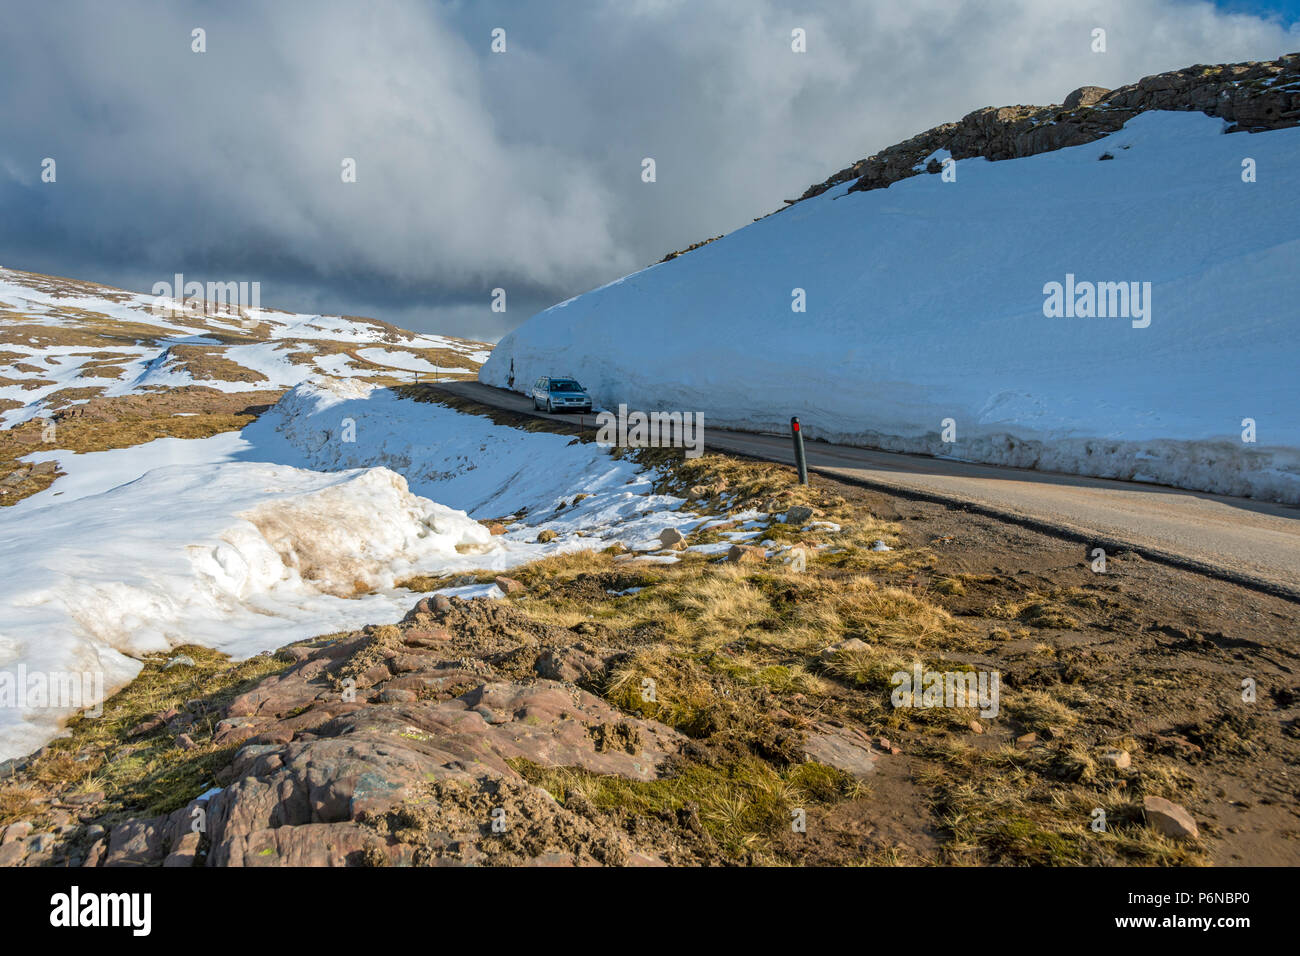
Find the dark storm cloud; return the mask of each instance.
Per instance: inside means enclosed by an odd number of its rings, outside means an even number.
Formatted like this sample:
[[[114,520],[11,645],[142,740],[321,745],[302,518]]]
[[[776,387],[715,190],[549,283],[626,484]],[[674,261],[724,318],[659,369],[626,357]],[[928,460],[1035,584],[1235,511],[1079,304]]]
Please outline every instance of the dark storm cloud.
[[[173,3],[88,1],[37,4],[8,16],[0,47],[0,264],[95,279],[144,291],[178,271],[196,278],[260,280],[264,305],[378,315],[409,327],[492,339],[540,308],[656,260],[666,251],[739,226],[861,156],[982,105],[1058,101],[1075,85],[1114,85],[1194,62],[1271,58],[1300,45],[1280,24],[1174,0],[1118,0],[1081,6],[1042,2],[777,2],[773,0],[514,3],[343,2]],[[507,288],[509,313],[489,312],[490,291]],[[808,53],[791,53],[790,30],[807,30]],[[1106,54],[1090,51],[1091,29],[1108,30]],[[658,182],[641,183],[641,159],[656,159]],[[509,52],[492,54],[490,33],[504,27]],[[344,157],[357,160],[357,183],[340,182]],[[44,157],[57,160],[57,183],[39,179]],[[206,30],[207,53],[191,53],[191,30]]]

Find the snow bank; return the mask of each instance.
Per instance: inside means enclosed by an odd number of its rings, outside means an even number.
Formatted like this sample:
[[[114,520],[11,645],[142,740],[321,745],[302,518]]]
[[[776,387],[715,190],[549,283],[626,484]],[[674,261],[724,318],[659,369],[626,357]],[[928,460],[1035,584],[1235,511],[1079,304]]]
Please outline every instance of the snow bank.
[[[606,407],[698,411],[713,425],[785,432],[790,415],[799,415],[808,435],[843,442],[1011,465],[1164,483],[1202,490],[1300,503],[1300,420],[1294,412],[1300,357],[1294,304],[1300,299],[1300,129],[1223,135],[1224,122],[1196,113],[1148,112],[1099,142],[1014,161],[961,160],[954,183],[926,174],[877,190],[849,194],[843,185],[684,255],[543,311],[501,341],[480,373],[481,381],[505,387],[513,364],[516,389],[545,374],[575,374]],[[1069,274],[1081,281],[1152,283],[1151,325],[1135,329],[1129,318],[1048,318],[1043,287]],[[1241,441],[1245,418],[1256,422],[1258,444]],[[1254,159],[1258,181],[1242,182],[1242,162]],[[806,312],[791,311],[795,289],[805,290]],[[942,441],[944,419],[954,420],[956,442]]]
[[[426,495],[480,518],[520,515],[506,539],[531,541],[541,529],[555,530],[561,537],[532,556],[548,551],[604,546],[617,539],[628,544],[657,536],[664,527],[693,526],[694,516],[676,513],[683,500],[653,493],[653,477],[630,462],[613,458],[606,449],[561,435],[521,431],[439,405],[401,400],[390,390],[359,381],[318,378],[296,387],[241,434],[251,447],[241,456],[320,470],[383,466],[403,474],[416,494]]]
[[[435,405],[397,400],[391,391],[355,381],[323,379],[300,385],[243,433],[191,441],[164,439],[127,449],[58,457],[68,472],[46,491],[0,514],[0,675],[103,674],[99,690],[109,695],[139,673],[137,657],[191,642],[243,657],[312,636],[398,620],[416,599],[395,583],[414,574],[445,575],[478,570],[502,571],[553,552],[604,547],[616,540],[650,549],[663,527],[692,528],[702,519],[678,510],[683,500],[653,493],[653,477],[596,446],[555,435],[519,431]],[[30,752],[52,737],[76,707],[4,700],[0,692],[0,760]],[[465,511],[486,517],[521,516],[495,537]],[[494,586],[469,585],[451,593],[501,596]],[[557,532],[553,541],[536,541],[543,527]],[[28,460],[55,456],[42,450]]]
[[[475,567],[492,544],[486,529],[461,513],[411,494],[401,476],[382,468],[323,474],[276,465],[238,462],[215,465],[162,467],[108,492],[44,508],[28,509],[3,523],[0,562],[8,571],[0,583],[4,622],[0,632],[0,671],[14,673],[21,664],[30,673],[103,672],[106,694],[130,680],[139,669],[134,657],[192,642],[244,656],[298,639],[400,617],[412,602],[409,592],[393,590],[396,580],[421,570]],[[50,737],[74,708],[0,706],[0,759],[28,752]]]

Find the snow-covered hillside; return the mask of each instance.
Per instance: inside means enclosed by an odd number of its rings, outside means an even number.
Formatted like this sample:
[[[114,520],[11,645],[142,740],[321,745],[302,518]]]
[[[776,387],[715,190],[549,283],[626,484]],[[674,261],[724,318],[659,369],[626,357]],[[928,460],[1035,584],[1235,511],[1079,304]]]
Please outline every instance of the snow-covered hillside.
[[[954,182],[925,174],[879,189],[848,193],[848,182],[700,248],[548,309],[502,340],[479,375],[488,384],[525,389],[540,374],[575,374],[602,404],[702,412],[708,425],[780,431],[798,414],[810,436],[848,443],[1076,473],[1160,482],[1194,489],[1300,502],[1300,427],[1295,370],[1300,366],[1300,128],[1224,135],[1225,122],[1199,113],[1146,112],[1097,142],[1020,159],[959,161]],[[1149,325],[1140,317],[1048,317],[1046,288],[1069,277],[1078,283],[1151,283]],[[1253,419],[1256,442],[1243,442],[1244,419]],[[792,311],[797,289],[805,292],[806,312]],[[942,441],[946,419],[952,419],[956,442]],[[1242,178],[1248,158],[1256,181]]]
[[[474,373],[491,349],[483,343],[437,335],[414,334],[374,319],[290,313],[266,308],[221,307],[216,303],[185,304],[80,281],[0,268],[0,427],[7,427],[102,397],[107,398],[193,385],[229,392],[287,389],[318,373],[377,381],[410,380],[413,372],[455,377]]]

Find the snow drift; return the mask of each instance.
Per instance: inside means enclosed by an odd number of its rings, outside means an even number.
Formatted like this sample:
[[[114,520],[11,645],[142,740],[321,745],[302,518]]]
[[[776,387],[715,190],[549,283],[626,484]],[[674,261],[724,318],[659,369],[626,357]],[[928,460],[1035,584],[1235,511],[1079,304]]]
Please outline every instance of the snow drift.
[[[138,673],[137,656],[196,642],[242,656],[299,639],[399,616],[410,604],[408,593],[391,591],[398,578],[428,567],[473,566],[472,552],[488,548],[488,531],[462,513],[411,494],[401,476],[382,468],[324,475],[274,464],[238,463],[162,467],[106,493],[6,517],[0,561],[8,571],[0,583],[0,606],[5,609],[0,638],[0,666],[10,673],[21,663],[29,673],[103,673],[103,692],[111,693]],[[0,707],[0,759],[27,752],[48,738],[71,707]]]
[[[702,412],[711,425],[783,432],[791,415],[800,415],[808,435],[833,441],[1018,466],[1155,482],[1214,492],[1300,503],[1300,419],[1294,414],[1300,351],[1295,304],[1300,298],[1300,129],[1224,135],[1225,122],[1199,113],[1147,112],[1097,142],[1022,159],[958,162],[956,182],[925,174],[877,190],[849,193],[846,183],[684,255],[548,309],[503,339],[479,374],[483,382],[525,390],[539,375],[574,374],[607,406]],[[1150,325],[1137,328],[1129,317],[1047,317],[1047,286],[1069,276],[1081,282],[1151,283]],[[1252,159],[1257,181],[1243,181],[1243,160]],[[1247,418],[1254,422],[1255,442],[1243,441]],[[807,311],[791,311],[801,289]]]
[[[575,444],[566,436],[521,431],[435,405],[398,400],[391,391],[352,380],[321,379],[300,385],[244,432],[197,440],[162,439],[130,448],[58,457],[69,473],[44,492],[0,512],[0,699],[0,760],[30,752],[56,734],[62,721],[80,708],[41,700],[8,700],[5,685],[32,676],[97,675],[97,694],[110,695],[139,673],[138,657],[192,642],[244,657],[301,639],[400,619],[417,598],[397,583],[415,574],[445,575],[476,570],[502,571],[557,551],[604,547],[616,540],[637,547],[667,527],[691,528],[702,519],[679,509],[682,499],[655,493],[652,475],[592,444]],[[465,510],[493,518],[519,512],[504,534],[494,536]],[[450,589],[464,596],[500,593],[492,584]],[[556,531],[553,541],[536,541],[542,527]]]

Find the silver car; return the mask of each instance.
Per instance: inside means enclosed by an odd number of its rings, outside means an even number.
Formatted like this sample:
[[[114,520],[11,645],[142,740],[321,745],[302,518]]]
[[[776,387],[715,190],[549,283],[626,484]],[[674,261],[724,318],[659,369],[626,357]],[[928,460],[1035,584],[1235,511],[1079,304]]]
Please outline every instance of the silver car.
[[[593,406],[591,397],[575,379],[566,377],[541,377],[534,384],[532,394],[534,410],[543,408],[548,412],[574,411],[579,412],[590,412]]]

